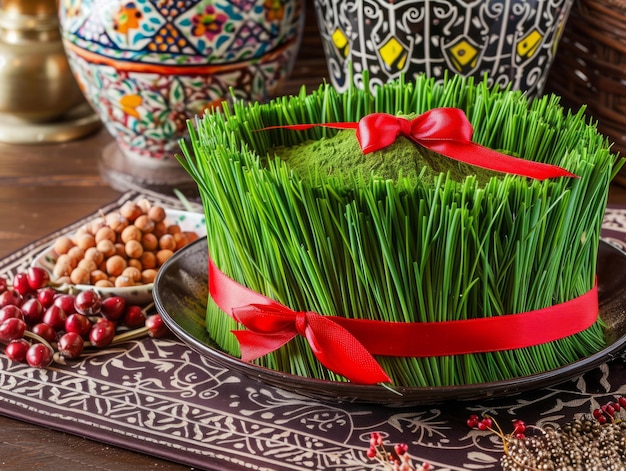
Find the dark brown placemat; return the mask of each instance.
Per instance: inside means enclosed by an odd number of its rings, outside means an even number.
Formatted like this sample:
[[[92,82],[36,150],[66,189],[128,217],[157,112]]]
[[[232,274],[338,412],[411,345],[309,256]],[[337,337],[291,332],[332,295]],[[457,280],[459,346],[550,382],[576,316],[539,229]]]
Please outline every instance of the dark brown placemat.
[[[255,381],[213,364],[177,340],[146,338],[85,355],[78,361],[41,370],[11,362],[0,353],[0,414],[203,469],[258,470],[353,470],[381,469],[366,456],[370,432],[381,432],[388,443],[406,442],[416,463],[429,462],[434,470],[500,470],[501,443],[492,433],[469,429],[464,423],[470,414],[491,413],[506,430],[515,417],[537,425],[561,424],[580,414],[588,414],[598,405],[626,393],[626,373],[622,358],[615,359],[575,379],[556,386],[500,399],[397,408],[364,404],[324,403]],[[23,248],[0,262],[0,275],[10,276],[25,267],[55,237],[82,224],[82,220]],[[623,246],[626,239],[626,209],[608,208],[605,220],[604,239]],[[105,213],[127,200],[147,197],[169,207],[181,208],[180,202],[154,194],[127,193],[104,209]]]

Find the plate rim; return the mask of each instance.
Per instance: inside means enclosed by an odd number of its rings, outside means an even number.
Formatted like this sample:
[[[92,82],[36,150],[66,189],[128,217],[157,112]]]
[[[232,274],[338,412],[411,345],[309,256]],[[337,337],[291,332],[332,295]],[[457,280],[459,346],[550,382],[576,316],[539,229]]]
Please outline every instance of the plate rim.
[[[156,309],[172,332],[185,344],[203,356],[214,358],[223,365],[236,367],[236,371],[243,375],[262,382],[321,400],[336,402],[375,403],[395,406],[412,405],[453,400],[470,400],[495,398],[551,386],[567,381],[602,364],[615,358],[626,345],[626,332],[616,338],[615,341],[598,352],[558,368],[530,375],[511,378],[499,381],[446,386],[408,386],[394,387],[395,393],[381,385],[365,385],[306,377],[267,368],[253,363],[245,362],[185,330],[168,311],[161,298],[161,284],[178,260],[193,251],[203,252],[208,262],[208,246],[207,237],[203,236],[175,253],[160,269],[155,280],[153,295]],[[626,253],[618,247],[600,239],[599,250],[608,250],[616,252],[626,263]],[[312,388],[321,392],[312,394],[302,388]],[[208,270],[196,274],[208,279]],[[205,327],[206,336],[210,341],[210,335]],[[202,326],[206,326],[203,315]],[[201,301],[205,307],[207,301]]]

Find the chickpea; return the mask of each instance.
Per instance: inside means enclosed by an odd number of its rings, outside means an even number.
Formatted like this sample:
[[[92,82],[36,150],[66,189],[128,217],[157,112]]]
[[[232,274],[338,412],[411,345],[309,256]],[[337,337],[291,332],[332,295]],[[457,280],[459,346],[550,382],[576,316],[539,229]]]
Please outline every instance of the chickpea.
[[[124,244],[131,240],[135,240],[139,241],[143,237],[140,229],[133,225],[130,225],[124,229],[121,234],[121,240]]]
[[[181,226],[175,225],[177,224],[173,224],[168,226],[167,227],[167,233],[173,235],[182,231],[180,227]]]
[[[155,222],[150,219],[149,219],[147,215],[141,215],[135,220],[134,224],[138,229],[144,233],[151,232],[154,230],[155,226]]]
[[[135,286],[135,284],[129,277],[125,276],[118,276],[115,280],[115,287],[128,287]]]
[[[128,266],[130,267],[125,268],[121,275],[117,278],[123,277],[127,277],[132,281],[136,283],[141,281],[141,270],[134,267]]]
[[[106,273],[102,270],[96,269],[97,270],[93,270],[90,274],[90,280],[91,284],[97,285],[98,282],[102,280],[108,281],[108,277]]]
[[[83,259],[78,262],[76,269],[82,269],[90,273],[95,270],[97,270],[97,264],[92,260],[87,259]]]
[[[92,260],[94,261],[96,265],[98,265],[104,261],[105,255],[95,247],[90,247],[85,251],[84,258],[88,260]]]
[[[77,262],[83,258],[85,254],[85,250],[82,248],[78,246],[73,246],[67,253],[68,256],[73,259],[77,261]]]
[[[113,276],[119,276],[127,266],[126,260],[122,257],[118,255],[115,255],[106,260],[106,273]]]
[[[143,234],[142,239],[141,241],[144,248],[144,251],[153,251],[157,250],[159,242],[157,236],[153,233],[145,233],[147,234]]]
[[[71,266],[68,256],[64,259],[60,257],[55,264],[53,270],[53,277],[58,278],[65,276],[69,276],[72,271],[74,267]]]
[[[58,257],[56,264],[61,264],[61,265],[65,264],[71,268],[72,269],[74,269],[77,265],[78,261],[74,258],[70,256],[68,255],[70,254],[63,254]]]
[[[164,221],[166,217],[166,214],[165,209],[159,206],[153,206],[148,210],[147,215],[150,219],[156,223]]]
[[[111,228],[107,226],[103,226],[96,232],[95,237],[96,244],[103,240],[107,240],[113,243],[115,243],[117,236],[116,232]]]
[[[61,236],[55,241],[54,246],[54,252],[58,255],[66,254],[71,248],[75,246],[75,245],[71,238],[67,236]]]
[[[105,239],[97,243],[96,250],[103,254],[103,257],[109,258],[117,253],[115,245],[111,240]]]
[[[176,248],[176,242],[173,235],[171,234],[165,234],[159,238],[159,248],[174,251]]]
[[[95,237],[91,234],[85,233],[86,234],[81,234],[76,237],[76,245],[80,247],[84,250],[85,250],[90,247],[95,247],[96,245]]]
[[[110,288],[115,286],[114,283],[113,283],[107,279],[101,279],[97,281],[93,284],[97,287],[108,288]]]
[[[76,284],[88,284],[90,280],[90,272],[83,268],[78,267],[71,271],[70,278],[71,283]]]
[[[127,261],[128,265],[128,267],[133,267],[141,271],[143,268],[143,267],[140,260],[138,259],[132,259],[132,258]]]
[[[129,222],[133,222],[136,218],[142,214],[142,210],[135,202],[127,201],[120,207],[119,212],[122,217],[126,218]]]
[[[157,266],[157,262],[155,253],[151,251],[144,251],[144,252],[141,257],[140,262],[143,268],[146,269],[151,269],[156,267]]]
[[[142,283],[146,284],[153,283],[156,277],[157,271],[157,270],[150,268],[152,269],[149,269],[143,270],[141,274],[142,278]]]
[[[155,227],[153,231],[152,231],[155,235],[158,238],[167,233],[167,227],[166,222],[163,221],[155,223]]]
[[[125,257],[125,244],[120,242],[115,244],[115,250],[116,250],[115,254],[121,256],[121,257]]]
[[[126,255],[130,258],[139,259],[143,253],[144,249],[140,241],[136,240],[128,240],[125,245],[125,251]]]
[[[122,232],[124,228],[129,225],[129,221],[118,213],[111,213],[106,216],[106,220],[107,226],[111,228],[114,232],[118,234]]]
[[[164,249],[159,251],[158,251],[156,255],[157,265],[162,266],[173,254],[173,250]]]

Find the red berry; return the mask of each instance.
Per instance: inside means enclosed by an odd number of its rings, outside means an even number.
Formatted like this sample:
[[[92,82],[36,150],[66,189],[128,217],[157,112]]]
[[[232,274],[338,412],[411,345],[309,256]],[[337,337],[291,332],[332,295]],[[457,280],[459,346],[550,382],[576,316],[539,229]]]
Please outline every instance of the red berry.
[[[5,353],[8,358],[13,361],[21,362],[25,360],[27,352],[31,344],[25,339],[22,338],[10,341],[5,349]]]
[[[101,298],[95,291],[91,290],[87,290],[81,292],[76,295],[74,302],[74,307],[76,312],[89,316],[95,315],[100,313],[101,309]]]
[[[68,294],[58,294],[55,298],[53,304],[54,305],[59,307],[68,315],[72,314],[72,313],[76,312],[74,305],[75,296]]]
[[[0,341],[7,342],[18,339],[23,337],[24,333],[26,330],[27,326],[24,320],[17,318],[11,318],[7,319],[0,324]]]
[[[10,305],[20,306],[23,301],[22,295],[18,292],[12,289],[8,289],[0,294],[0,308],[5,306]]]
[[[48,308],[53,304],[54,300],[57,295],[57,291],[51,287],[47,287],[41,289],[37,291],[37,298],[42,305],[44,309]]]
[[[615,411],[618,412],[621,410],[621,407],[619,403],[613,402],[612,405],[613,406]]]
[[[65,326],[65,322],[67,318],[67,314],[62,308],[55,304],[54,304],[47,309],[46,309],[43,315],[42,322],[49,325],[57,331],[63,329]]]
[[[66,332],[70,332],[77,333],[79,336],[84,337],[88,335],[91,329],[92,324],[88,317],[82,314],[74,313],[67,317],[65,321],[64,327]]]
[[[159,314],[153,314],[145,319],[145,325],[148,329],[148,333],[150,337],[157,338],[163,337],[170,332]]]
[[[626,409],[626,399],[625,397],[621,397],[618,399],[618,403],[619,403],[621,407],[625,407]]]
[[[599,417],[603,416],[603,411],[600,409],[598,408],[593,410],[593,414],[594,418],[598,419]]]
[[[597,421],[602,425],[603,425],[607,423],[607,419],[605,415],[600,415],[602,416],[597,417]]]
[[[112,296],[102,300],[101,309],[101,315],[108,320],[113,321],[117,321],[121,319],[124,314],[125,308],[125,299],[119,296]]]
[[[23,313],[25,321],[30,325],[33,325],[42,321],[43,317],[44,309],[42,305],[38,299],[34,298],[29,298],[22,304],[21,309]]]
[[[38,290],[46,286],[50,280],[50,275],[44,268],[32,266],[28,268],[26,275],[31,290]]]
[[[8,289],[8,283],[5,277],[0,277],[0,294]]]
[[[124,317],[123,321],[126,326],[130,328],[134,328],[141,327],[145,325],[146,317],[140,306],[133,305],[126,308]]]
[[[473,414],[471,415],[470,415],[466,422],[469,428],[475,428],[478,426],[479,420],[479,419],[478,415]]]
[[[23,296],[25,296],[31,292],[31,288],[28,281],[27,274],[25,273],[17,273],[13,279],[13,289],[19,293]]]
[[[41,337],[45,340],[51,343],[56,341],[57,335],[55,329],[51,326],[42,322],[35,325],[31,328],[32,333],[37,335]]]
[[[526,430],[526,425],[524,421],[519,419],[513,422],[514,429],[514,433],[519,433],[523,434]]]
[[[477,426],[479,430],[483,431],[487,430],[491,428],[493,424],[491,419],[487,417],[485,417],[479,422]]]
[[[26,360],[29,365],[33,367],[42,368],[47,367],[52,362],[53,358],[53,353],[51,349],[47,346],[41,343],[34,343],[28,350],[26,354]]]
[[[59,338],[57,346],[60,354],[62,357],[70,359],[74,359],[78,358],[81,354],[83,350],[84,346],[84,341],[80,334],[73,332],[67,332]]]
[[[366,453],[367,457],[371,459],[376,457],[376,449],[373,447],[369,447]]]
[[[395,453],[399,456],[401,456],[408,452],[408,445],[405,443],[399,443],[395,445],[394,448]]]
[[[0,323],[8,319],[13,318],[17,318],[24,319],[24,314],[22,310],[18,307],[14,305],[8,305],[0,308]]]
[[[115,335],[115,323],[104,319],[102,319],[93,325],[90,331],[89,336],[90,341],[94,346],[99,347],[103,347],[109,345],[112,341]]]

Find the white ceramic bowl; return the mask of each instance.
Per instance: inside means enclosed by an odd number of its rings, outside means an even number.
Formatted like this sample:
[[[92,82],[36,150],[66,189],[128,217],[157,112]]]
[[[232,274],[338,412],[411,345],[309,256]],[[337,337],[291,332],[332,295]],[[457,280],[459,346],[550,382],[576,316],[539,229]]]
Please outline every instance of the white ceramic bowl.
[[[143,305],[152,302],[153,283],[128,287],[120,287],[102,288],[91,285],[75,284],[77,285],[70,284],[64,285],[69,289],[78,291],[93,290],[99,293],[102,297],[119,296],[123,297],[128,304]],[[182,231],[193,231],[201,237],[206,236],[206,230],[204,214],[178,210],[166,209],[166,222],[169,224],[176,224],[180,227]],[[46,269],[50,274],[52,281],[55,281],[52,275],[57,256],[52,244],[36,256],[31,265]],[[72,236],[73,232],[66,235]]]

